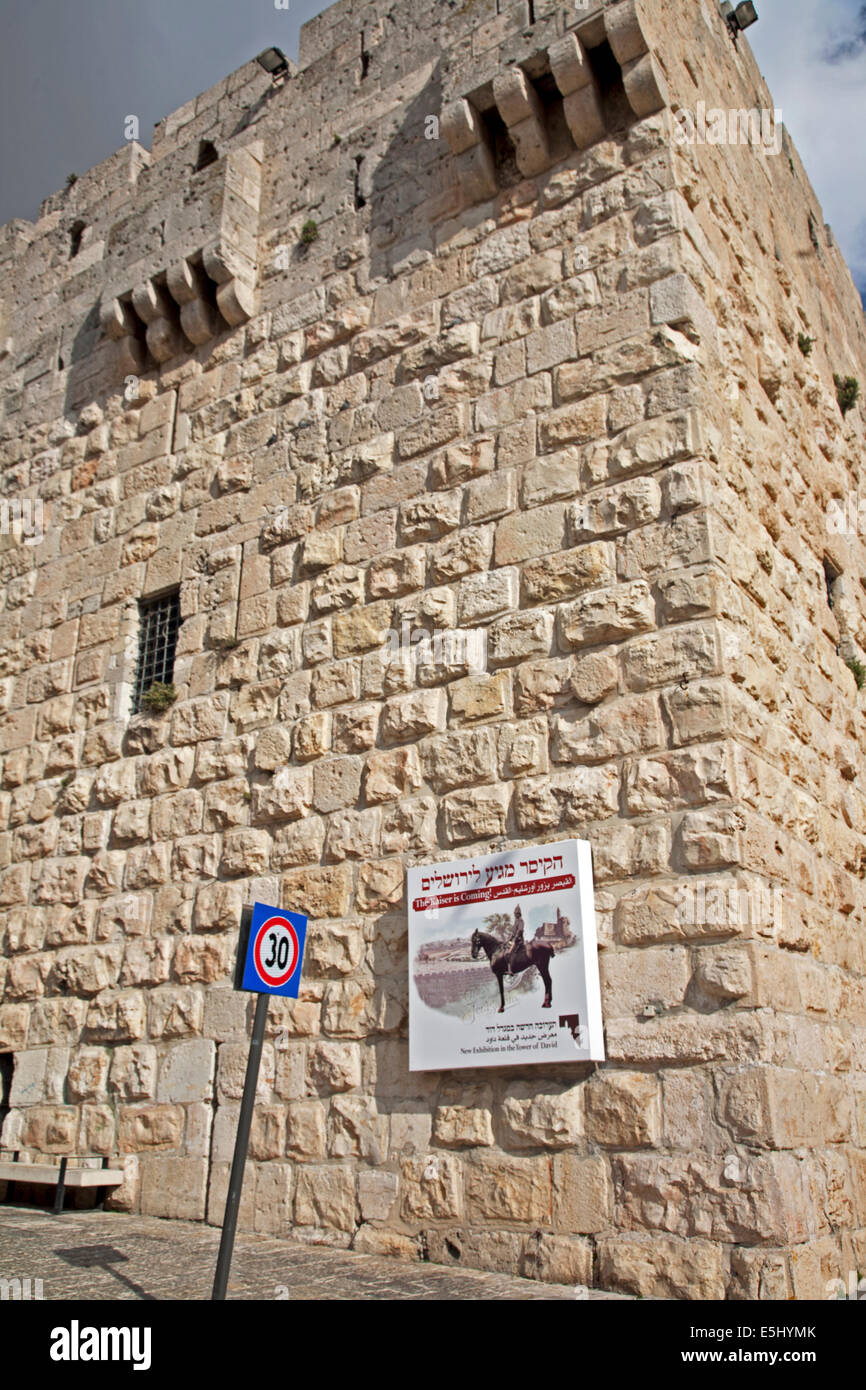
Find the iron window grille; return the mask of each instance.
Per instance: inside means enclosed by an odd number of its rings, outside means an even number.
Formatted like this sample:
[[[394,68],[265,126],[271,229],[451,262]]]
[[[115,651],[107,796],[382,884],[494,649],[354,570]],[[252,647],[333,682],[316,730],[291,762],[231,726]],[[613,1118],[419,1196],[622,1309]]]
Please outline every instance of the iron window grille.
[[[133,710],[137,713],[143,708],[142,698],[154,683],[172,684],[172,680],[180,617],[179,591],[175,590],[160,597],[139,603],[140,625],[138,661],[135,682]]]

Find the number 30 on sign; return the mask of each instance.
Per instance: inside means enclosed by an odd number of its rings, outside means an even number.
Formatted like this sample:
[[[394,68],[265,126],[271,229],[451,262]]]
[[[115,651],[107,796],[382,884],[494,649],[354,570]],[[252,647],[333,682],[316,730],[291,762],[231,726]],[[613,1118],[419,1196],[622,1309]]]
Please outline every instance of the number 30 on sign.
[[[247,947],[241,988],[247,991],[280,995],[297,998],[301,979],[301,967],[305,943],[307,920],[305,916],[255,902]]]

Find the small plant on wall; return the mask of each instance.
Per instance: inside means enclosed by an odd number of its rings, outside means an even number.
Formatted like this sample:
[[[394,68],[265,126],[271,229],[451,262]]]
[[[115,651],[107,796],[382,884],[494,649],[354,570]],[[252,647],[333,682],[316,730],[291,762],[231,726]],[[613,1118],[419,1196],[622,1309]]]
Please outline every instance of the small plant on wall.
[[[303,246],[308,247],[319,238],[319,232],[317,223],[313,219],[309,219],[302,225],[300,236],[300,241]]]
[[[860,392],[859,380],[850,376],[844,378],[838,374],[834,374],[834,383],[836,387],[837,400],[844,417],[855,406],[859,398]]]
[[[808,357],[811,355],[815,340],[802,332],[798,334],[798,345],[801,352],[804,357]]]
[[[866,681],[866,667],[856,658],[851,658],[845,663],[854,676],[858,689],[862,689]]]
[[[152,714],[161,714],[177,700],[177,692],[174,685],[155,681],[141,697],[141,704],[143,709]]]

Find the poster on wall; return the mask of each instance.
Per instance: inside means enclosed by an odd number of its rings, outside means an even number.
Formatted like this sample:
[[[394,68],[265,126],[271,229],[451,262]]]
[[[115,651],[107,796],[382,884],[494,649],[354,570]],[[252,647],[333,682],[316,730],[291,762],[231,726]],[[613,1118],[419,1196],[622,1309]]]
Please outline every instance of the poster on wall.
[[[604,1054],[590,845],[588,841],[569,840],[451,862],[409,868],[410,1071],[569,1061],[604,1060]]]

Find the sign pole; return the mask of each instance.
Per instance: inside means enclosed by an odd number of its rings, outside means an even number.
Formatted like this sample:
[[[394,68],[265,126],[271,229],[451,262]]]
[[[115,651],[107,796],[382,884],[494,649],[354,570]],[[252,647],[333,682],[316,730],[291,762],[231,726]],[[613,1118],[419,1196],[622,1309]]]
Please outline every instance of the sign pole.
[[[257,998],[253,1030],[248,1059],[222,1230],[211,1301],[225,1300],[233,1249],[259,1071],[260,1067],[270,994],[260,993]]]

